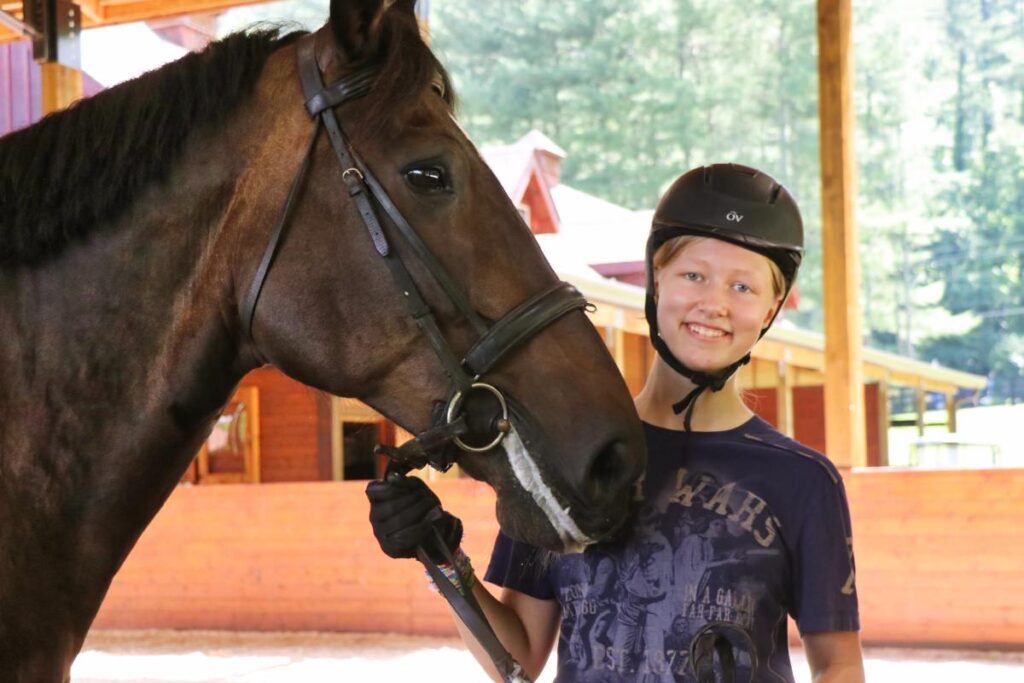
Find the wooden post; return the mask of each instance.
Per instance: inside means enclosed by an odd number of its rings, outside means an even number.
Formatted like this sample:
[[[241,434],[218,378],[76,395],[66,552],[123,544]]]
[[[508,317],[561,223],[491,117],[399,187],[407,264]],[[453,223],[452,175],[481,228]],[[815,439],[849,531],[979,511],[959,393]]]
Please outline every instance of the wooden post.
[[[879,466],[889,466],[888,432],[891,419],[889,401],[889,383],[887,379],[883,379],[878,382],[877,395],[877,414],[879,438]]]
[[[867,462],[861,331],[859,303],[860,273],[858,254],[858,234],[854,217],[854,200],[856,189],[856,170],[852,98],[853,76],[851,0],[818,0],[819,97],[822,198],[823,291],[825,322],[825,385],[826,453],[839,467],[865,466]]]
[[[957,406],[955,393],[945,393],[945,399],[947,415],[947,429],[949,433],[956,433],[957,429]]]
[[[41,65],[42,89],[42,111],[44,115],[63,109],[79,99],[83,96],[83,84],[81,71],[56,63],[45,63]]]
[[[926,402],[927,395],[923,386],[918,386],[915,390],[915,399],[916,421],[918,436],[920,437],[924,436],[926,424],[925,422]]]
[[[331,460],[331,481],[340,481],[344,480],[344,451],[342,402],[338,397],[332,397],[330,408]]]
[[[795,436],[793,405],[793,387],[795,383],[795,369],[786,361],[781,359],[778,363],[778,382],[776,390],[778,423],[777,428],[784,434],[792,438]]]
[[[626,337],[624,329],[617,325],[610,330],[612,337],[612,353],[614,361],[623,377],[627,377]]]

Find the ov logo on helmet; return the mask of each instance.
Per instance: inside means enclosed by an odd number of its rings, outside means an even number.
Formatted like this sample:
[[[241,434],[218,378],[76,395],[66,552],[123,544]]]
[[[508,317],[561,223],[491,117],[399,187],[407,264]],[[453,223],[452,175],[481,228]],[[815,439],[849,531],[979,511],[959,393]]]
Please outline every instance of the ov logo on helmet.
[[[737,223],[742,221],[744,217],[734,210],[729,212],[726,216],[726,220],[731,221],[737,222]]]

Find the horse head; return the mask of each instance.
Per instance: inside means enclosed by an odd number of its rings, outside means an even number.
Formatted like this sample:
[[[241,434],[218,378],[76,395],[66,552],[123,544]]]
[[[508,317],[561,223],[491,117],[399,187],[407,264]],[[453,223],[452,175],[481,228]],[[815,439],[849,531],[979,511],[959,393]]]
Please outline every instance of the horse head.
[[[233,269],[242,354],[253,365],[269,362],[298,380],[333,394],[359,398],[414,434],[452,437],[473,448],[457,452],[460,467],[497,490],[499,522],[510,535],[552,549],[576,548],[609,537],[622,523],[644,461],[642,430],[624,382],[601,339],[582,311],[582,298],[560,282],[504,190],[453,117],[453,97],[445,71],[422,40],[412,1],[333,1],[328,25],[270,60],[258,91],[261,115],[253,168],[237,197],[237,264]],[[306,52],[306,74],[297,65],[296,52]],[[448,424],[461,417],[458,433]],[[311,116],[295,103],[305,100]]]

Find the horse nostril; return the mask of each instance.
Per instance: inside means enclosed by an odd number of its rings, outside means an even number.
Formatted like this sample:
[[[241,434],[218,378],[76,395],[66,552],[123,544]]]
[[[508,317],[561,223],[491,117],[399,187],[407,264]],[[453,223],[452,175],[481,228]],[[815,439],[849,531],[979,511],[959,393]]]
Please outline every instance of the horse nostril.
[[[615,500],[626,487],[630,486],[632,482],[632,469],[629,464],[628,447],[624,441],[616,439],[609,443],[595,454],[589,466],[585,489],[591,494],[590,498],[593,504],[598,505]]]

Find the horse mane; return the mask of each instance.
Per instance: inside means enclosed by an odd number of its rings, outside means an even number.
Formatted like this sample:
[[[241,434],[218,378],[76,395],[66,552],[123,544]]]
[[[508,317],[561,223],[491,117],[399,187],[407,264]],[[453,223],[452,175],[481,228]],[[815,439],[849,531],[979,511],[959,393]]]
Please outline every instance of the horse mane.
[[[223,123],[252,90],[269,55],[301,34],[294,32],[283,34],[277,27],[233,34],[175,62],[80,101],[65,110],[47,116],[33,126],[0,138],[0,267],[36,264],[60,253],[69,243],[118,218],[148,185],[165,179],[183,154],[191,132]]]
[[[275,26],[233,34],[161,68],[80,101],[65,110],[48,115],[32,126],[0,138],[0,268],[37,264],[60,254],[69,244],[114,221],[131,206],[143,188],[166,179],[183,154],[192,132],[221,125],[252,91],[270,54],[301,36],[301,32],[284,33]],[[409,13],[389,12],[383,21],[378,53],[371,58],[380,73],[355,122],[354,137],[380,134],[392,119],[386,114],[408,104],[440,78],[448,106],[454,109],[455,101],[448,75],[422,38],[417,22]]]

